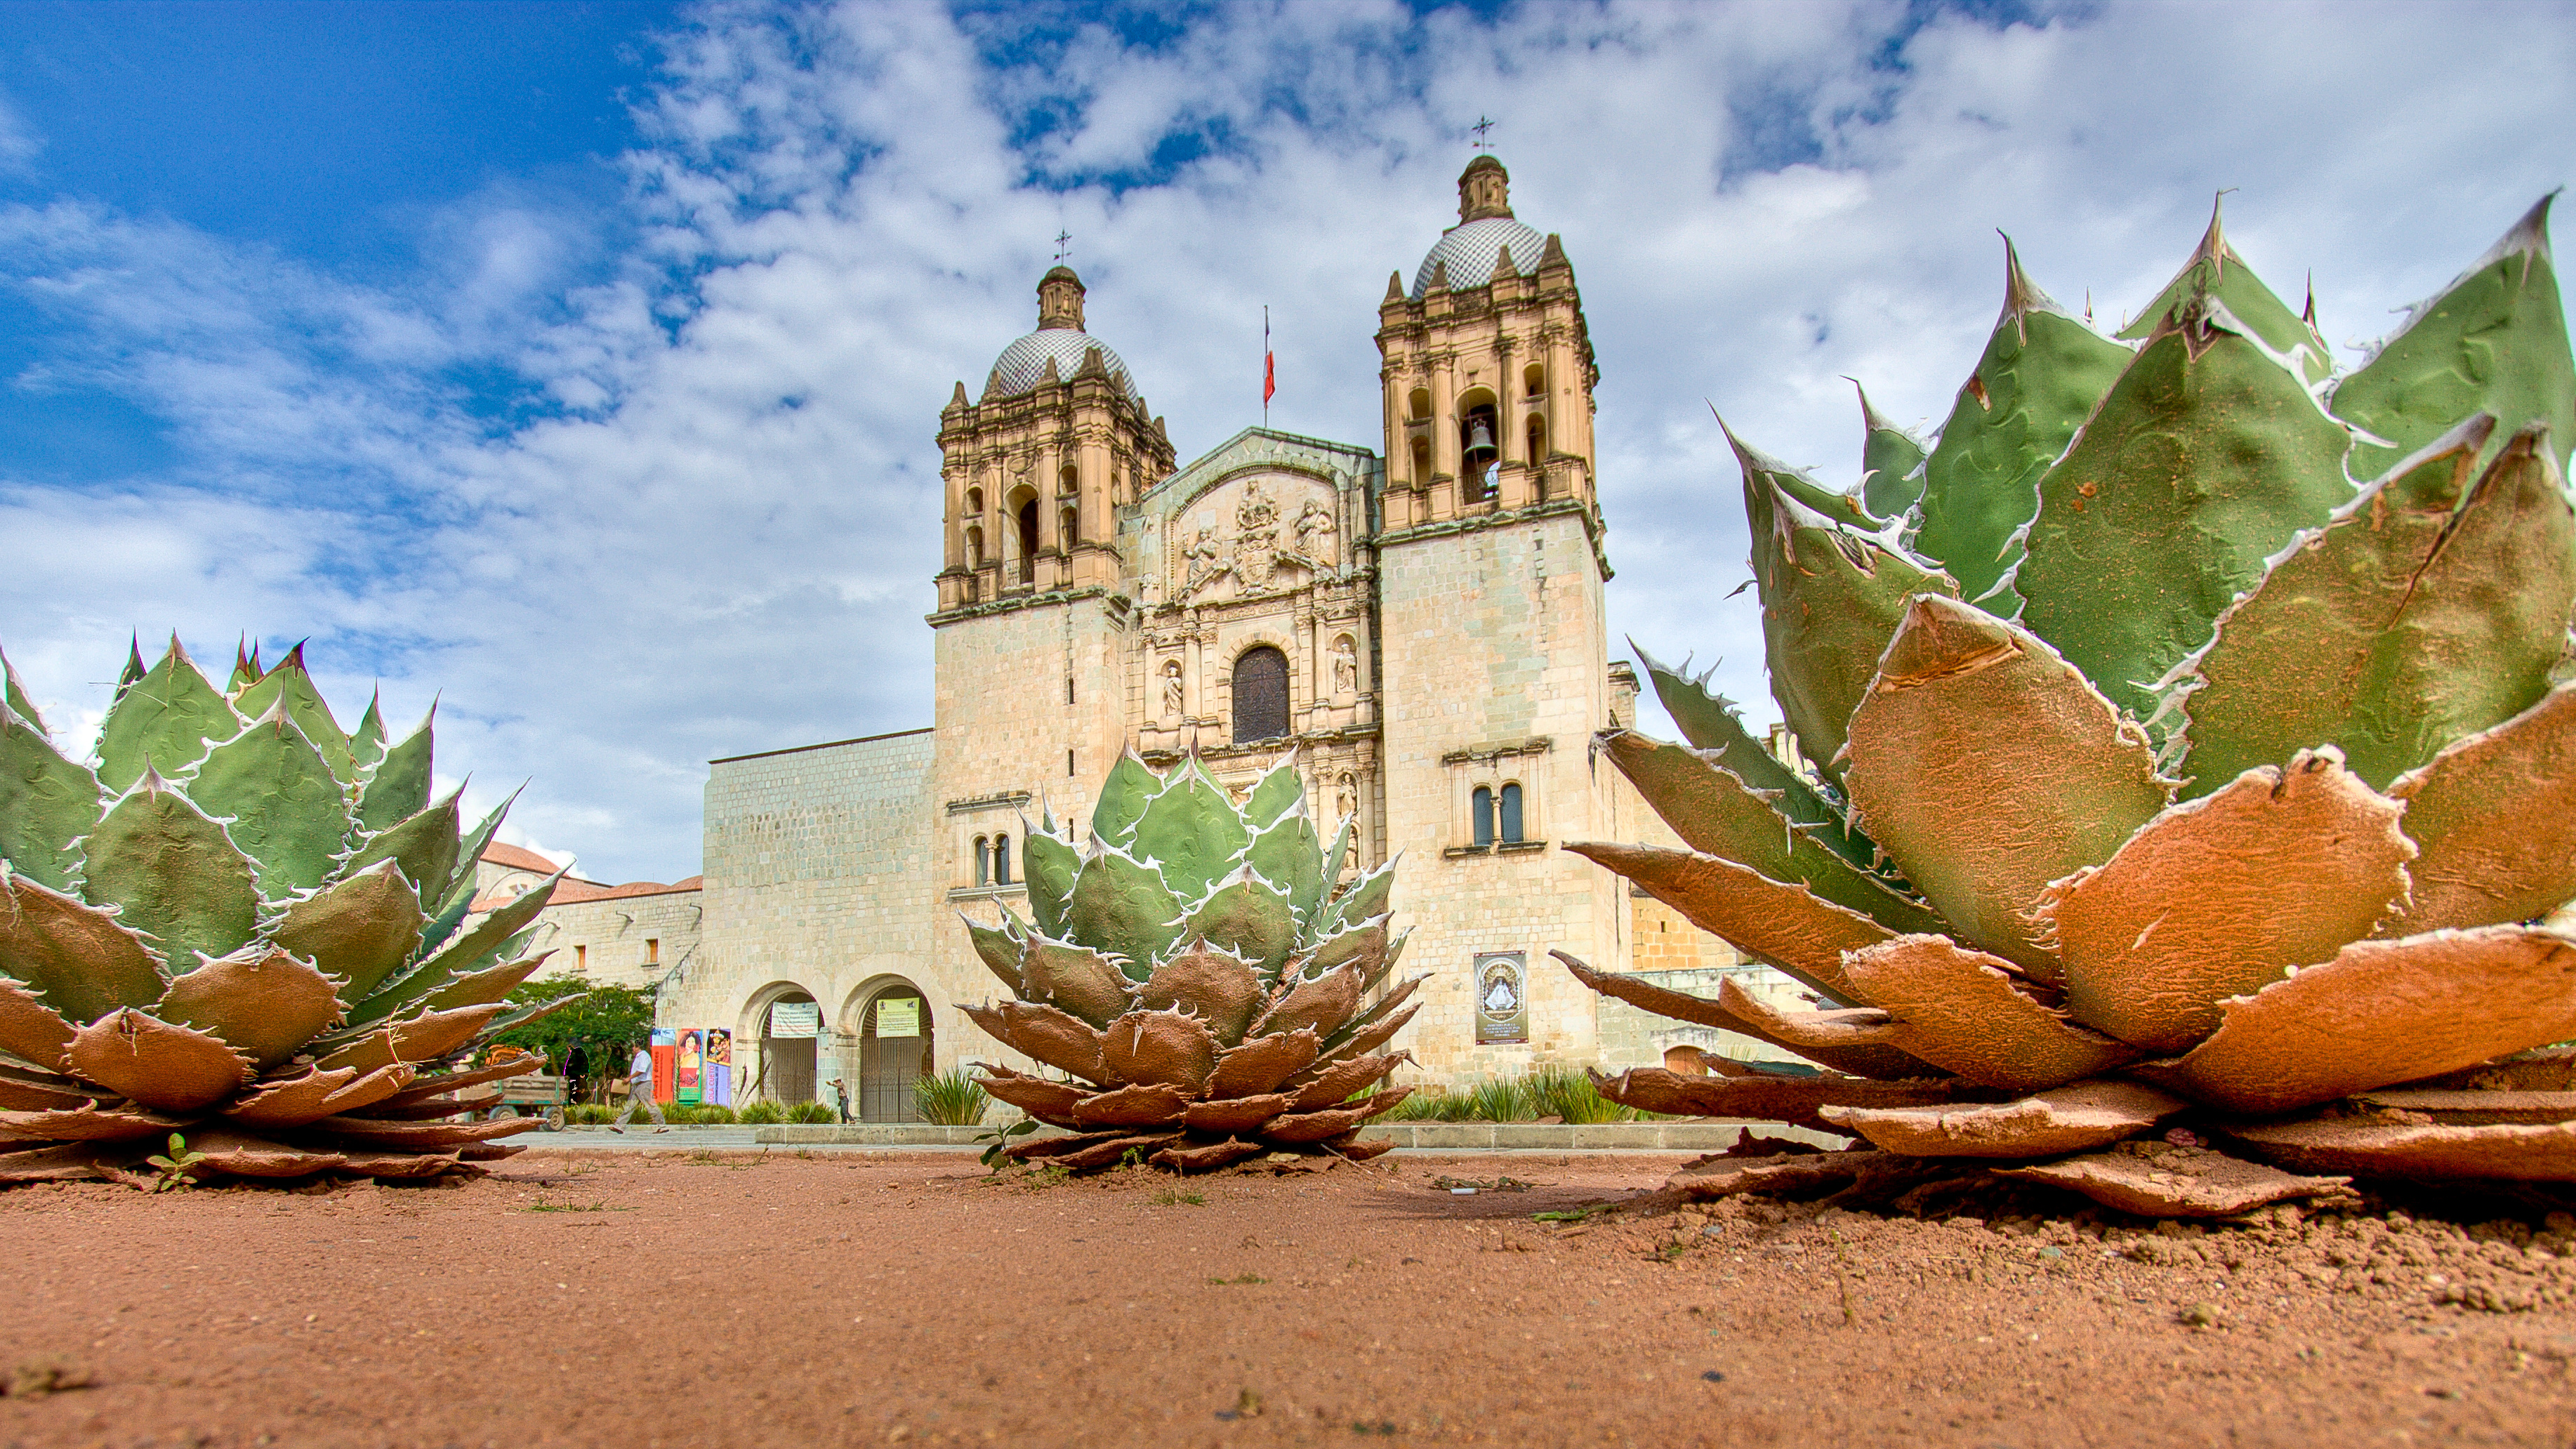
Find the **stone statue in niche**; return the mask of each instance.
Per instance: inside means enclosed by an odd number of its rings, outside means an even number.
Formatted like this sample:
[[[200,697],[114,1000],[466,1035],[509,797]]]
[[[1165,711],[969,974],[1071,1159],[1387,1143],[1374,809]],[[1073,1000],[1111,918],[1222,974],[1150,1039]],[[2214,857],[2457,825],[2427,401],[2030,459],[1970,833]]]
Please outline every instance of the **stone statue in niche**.
[[[1161,684],[1163,718],[1176,722],[1184,711],[1184,686],[1183,667],[1179,659],[1167,660],[1163,666]]]
[[[1357,801],[1354,776],[1346,770],[1338,776],[1335,794],[1335,821],[1347,820],[1356,815]]]
[[[1332,569],[1337,560],[1337,527],[1331,506],[1322,500],[1309,498],[1293,525],[1296,539],[1295,552],[1308,566],[1320,571]]]
[[[1354,644],[1347,635],[1336,637],[1331,647],[1331,670],[1332,690],[1335,697],[1356,694],[1357,669]]]

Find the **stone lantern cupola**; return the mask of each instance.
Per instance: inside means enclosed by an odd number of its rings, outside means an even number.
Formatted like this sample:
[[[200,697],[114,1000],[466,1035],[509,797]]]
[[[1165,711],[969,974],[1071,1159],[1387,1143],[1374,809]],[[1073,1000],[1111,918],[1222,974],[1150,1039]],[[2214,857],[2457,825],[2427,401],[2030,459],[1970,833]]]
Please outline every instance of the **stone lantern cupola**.
[[[1084,303],[1085,289],[1077,274],[1069,267],[1057,265],[1045,274],[1037,288],[1040,300],[1039,330],[1084,330]]]
[[[1491,154],[1480,154],[1473,159],[1459,178],[1460,218],[1462,224],[1492,218],[1513,218],[1508,199],[1509,175],[1503,164]]]

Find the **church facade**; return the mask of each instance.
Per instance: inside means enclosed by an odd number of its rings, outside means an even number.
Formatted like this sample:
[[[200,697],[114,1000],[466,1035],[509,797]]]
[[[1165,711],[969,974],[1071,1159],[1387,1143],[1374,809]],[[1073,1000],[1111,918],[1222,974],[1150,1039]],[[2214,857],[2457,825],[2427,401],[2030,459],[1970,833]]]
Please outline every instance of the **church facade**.
[[[981,1058],[1027,1068],[955,1010],[996,990],[958,920],[1025,910],[1017,847],[1041,818],[1077,822],[1122,750],[1164,769],[1193,754],[1235,790],[1291,751],[1322,821],[1357,820],[1354,871],[1398,855],[1396,925],[1414,930],[1399,974],[1427,973],[1420,1014],[1394,1045],[1414,1054],[1417,1080],[1451,1084],[1551,1064],[1652,1062],[1678,1044],[1743,1056],[1752,1044],[1641,1014],[1583,989],[1547,956],[1553,950],[1713,994],[1716,974],[1756,971],[1617,877],[1560,848],[1566,840],[1671,840],[1617,771],[1593,767],[1592,733],[1632,720],[1637,680],[1609,651],[1603,612],[1607,565],[1592,428],[1598,371],[1573,270],[1561,241],[1517,219],[1501,163],[1480,155],[1459,179],[1459,216],[1409,277],[1395,274],[1377,314],[1383,430],[1373,447],[1249,427],[1185,466],[1115,347],[1087,331],[1085,286],[1064,266],[1040,281],[1038,329],[1004,348],[976,397],[961,382],[938,421],[945,500],[934,610],[936,689],[929,729],[713,761],[694,939],[657,939],[649,970],[625,946],[573,940],[569,915],[546,942],[659,987],[662,1022],[731,1031],[738,1081],[783,1098],[848,1091],[855,1117],[905,1120],[913,1076]]]

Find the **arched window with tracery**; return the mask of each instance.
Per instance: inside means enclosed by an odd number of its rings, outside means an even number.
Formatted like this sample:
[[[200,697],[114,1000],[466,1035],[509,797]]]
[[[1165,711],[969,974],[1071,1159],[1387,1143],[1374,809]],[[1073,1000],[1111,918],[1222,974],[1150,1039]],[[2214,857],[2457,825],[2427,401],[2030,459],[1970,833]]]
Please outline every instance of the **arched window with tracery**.
[[[1277,648],[1265,645],[1250,649],[1237,659],[1232,676],[1232,740],[1238,744],[1286,736],[1289,732],[1288,660]]]
[[[974,884],[980,888],[990,883],[990,863],[989,844],[988,838],[980,835],[974,838],[973,845],[975,859],[974,872]]]
[[[1485,786],[1476,786],[1471,795],[1471,817],[1472,843],[1477,847],[1490,847],[1494,842],[1494,802],[1492,789]]]
[[[993,837],[991,858],[992,866],[992,883],[998,885],[1008,885],[1012,883],[1010,848],[1010,838],[1004,834]]]
[[[1524,839],[1523,789],[1518,783],[1506,783],[1500,791],[1498,816],[1498,838],[1504,843],[1521,843]]]

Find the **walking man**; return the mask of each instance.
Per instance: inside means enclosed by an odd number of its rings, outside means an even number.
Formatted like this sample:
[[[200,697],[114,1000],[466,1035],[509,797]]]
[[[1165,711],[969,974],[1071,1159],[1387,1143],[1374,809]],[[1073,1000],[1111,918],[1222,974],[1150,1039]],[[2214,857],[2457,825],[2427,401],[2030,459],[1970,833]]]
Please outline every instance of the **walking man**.
[[[623,1134],[623,1123],[632,1120],[639,1108],[649,1116],[657,1132],[668,1132],[666,1120],[654,1098],[653,1064],[649,1045],[639,1044],[632,1060],[628,1080],[630,1096],[627,1107],[611,1125],[611,1130]]]
[[[849,1095],[844,1079],[834,1078],[829,1084],[835,1092],[839,1124],[846,1126],[849,1122]]]

